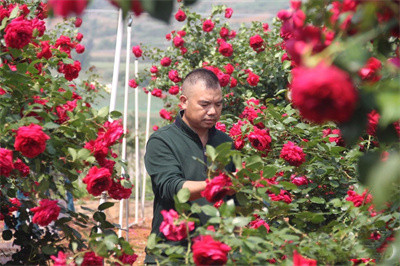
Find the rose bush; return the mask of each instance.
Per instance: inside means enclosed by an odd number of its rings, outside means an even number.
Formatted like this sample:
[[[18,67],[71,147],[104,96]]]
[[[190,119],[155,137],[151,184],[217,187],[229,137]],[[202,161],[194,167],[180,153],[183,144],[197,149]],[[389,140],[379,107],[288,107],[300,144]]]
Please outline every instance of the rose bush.
[[[1,43],[0,68],[0,221],[4,227],[1,235],[3,240],[11,240],[17,248],[9,264],[45,265],[53,260],[56,265],[64,265],[74,263],[85,265],[106,262],[133,262],[136,258],[128,242],[116,235],[116,227],[107,220],[103,210],[114,205],[106,202],[93,211],[92,218],[66,207],[67,193],[75,194],[77,190],[77,180],[82,180],[86,183],[88,192],[95,195],[112,190],[109,195],[114,198],[129,197],[132,186],[128,180],[121,176],[120,168],[124,166],[115,151],[123,133],[119,112],[112,112],[111,117],[115,121],[108,121],[109,116],[108,107],[98,110],[91,107],[96,99],[98,90],[102,90],[103,86],[96,81],[96,74],[89,72],[84,73],[80,62],[74,59],[76,53],[82,53],[85,47],[80,43],[84,37],[77,29],[82,22],[75,18],[66,19],[51,30],[46,29],[47,5],[40,1],[1,1],[0,6],[1,21],[0,32]],[[88,1],[72,1],[78,5],[71,5],[70,1],[49,1],[50,5],[58,8],[53,11],[66,15],[73,6],[75,13],[80,13]],[[91,235],[85,236],[77,229],[85,229]],[[112,194],[119,191],[118,195]]]
[[[203,212],[211,217],[205,227],[198,227],[187,236],[189,244],[186,248],[167,246],[151,235],[147,247],[158,256],[160,263],[181,262],[199,264],[248,264],[263,265],[267,263],[321,264],[398,263],[400,254],[394,247],[399,245],[400,176],[397,167],[400,162],[399,145],[400,133],[398,123],[400,116],[398,109],[399,55],[399,4],[395,1],[329,1],[330,5],[317,1],[302,2],[293,0],[289,9],[280,11],[271,25],[255,22],[234,30],[227,21],[235,12],[225,6],[214,6],[210,15],[204,17],[181,6],[180,10],[186,15],[181,28],[166,34],[166,38],[172,45],[164,50],[147,48],[143,43],[142,60],[149,60],[152,67],[139,74],[138,82],[148,84],[144,91],[161,91],[166,104],[159,114],[168,124],[179,111],[176,93],[169,93],[171,86],[182,86],[181,81],[171,79],[168,75],[173,69],[175,77],[183,78],[193,68],[204,67],[213,71],[219,79],[224,95],[224,115],[216,127],[232,136],[236,150],[231,150],[229,144],[215,148],[207,147],[209,179],[203,195],[211,201],[209,207],[188,203],[189,195],[187,190],[181,190],[176,197],[176,207],[181,219],[198,222],[194,214]],[[237,168],[237,173],[226,173],[222,170],[232,158]],[[236,200],[218,201],[228,190],[236,191]],[[213,243],[213,250],[198,248],[199,238]],[[183,45],[175,46],[173,40],[178,34]]]

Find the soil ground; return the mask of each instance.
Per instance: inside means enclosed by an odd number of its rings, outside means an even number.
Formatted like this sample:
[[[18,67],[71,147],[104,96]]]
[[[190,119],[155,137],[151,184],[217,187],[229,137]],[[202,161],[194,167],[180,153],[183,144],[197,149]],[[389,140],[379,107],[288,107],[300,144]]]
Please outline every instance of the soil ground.
[[[135,221],[135,200],[131,199],[129,203],[129,226],[130,224],[128,237],[130,243],[138,257],[138,258],[134,265],[143,265],[144,263],[145,254],[144,250],[147,243],[147,239],[150,233],[151,227],[153,205],[151,201],[145,202],[144,211],[144,216],[142,219],[142,211],[139,203],[137,224]],[[99,200],[92,200],[83,199],[75,201],[76,212],[81,212],[91,217],[94,214],[89,211],[82,209],[82,206],[96,211],[99,204]],[[9,256],[15,251],[15,247],[12,246],[12,241],[3,241],[0,236],[0,264],[4,264],[8,260],[7,256]],[[109,222],[118,224],[119,220],[120,206],[119,201],[108,199],[108,201],[115,203],[114,206],[104,211]],[[126,228],[125,215],[125,207],[122,225],[123,223],[123,228]],[[0,220],[0,235],[3,229],[4,225]],[[122,236],[126,238],[126,233],[122,231]]]

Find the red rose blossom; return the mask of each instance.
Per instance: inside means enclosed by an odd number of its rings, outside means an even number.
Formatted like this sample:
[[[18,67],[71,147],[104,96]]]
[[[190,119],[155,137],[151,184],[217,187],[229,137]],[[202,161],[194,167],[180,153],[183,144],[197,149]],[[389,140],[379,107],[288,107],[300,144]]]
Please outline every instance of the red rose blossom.
[[[194,230],[195,225],[193,221],[180,221],[179,223],[179,216],[178,214],[175,210],[171,209],[169,211],[163,210],[161,211],[162,217],[163,215],[163,220],[159,228],[161,233],[163,233],[166,238],[167,239],[173,241],[179,241],[186,238],[187,236],[187,232],[190,231]]]
[[[185,12],[180,9],[179,9],[175,15],[175,19],[180,22],[184,21],[186,19],[186,15]]]
[[[173,85],[175,86],[171,86],[168,92],[172,95],[177,95],[179,93],[180,89],[178,85]]]
[[[378,71],[381,69],[382,65],[381,61],[374,57],[370,57],[372,58],[369,58],[365,65],[359,70],[359,74],[362,79],[365,80],[369,81],[374,83],[375,82],[379,81],[381,77],[382,76],[378,75]]]
[[[14,168],[13,159],[13,152],[10,150],[4,148],[0,148],[0,176],[2,176],[9,177],[9,176],[11,172]]]
[[[82,181],[87,185],[87,191],[94,196],[99,196],[103,191],[107,191],[111,186],[112,184],[111,175],[110,171],[106,168],[98,168],[97,166],[93,166],[89,171],[88,173]]]
[[[137,84],[135,79],[133,79],[129,80],[129,84],[128,82],[129,87],[133,88],[137,88],[138,86],[138,84]]]
[[[46,148],[46,141],[51,138],[43,132],[41,125],[32,124],[28,126],[23,126],[18,129],[17,132],[14,145],[15,150],[20,151],[22,155],[29,158],[33,158],[44,152]]]
[[[171,121],[172,121],[173,118],[172,117],[170,112],[169,112],[165,109],[161,109],[159,113],[161,118]]]
[[[258,83],[260,78],[259,76],[251,72],[250,72],[246,80],[247,80],[248,84],[252,86],[257,86]]]
[[[157,66],[153,66],[150,68],[150,72],[154,74],[158,73],[158,69]]]
[[[207,182],[206,188],[201,192],[201,196],[205,197],[209,202],[216,202],[224,198],[231,189],[228,187],[232,186],[232,181],[231,183],[230,177],[223,173],[219,174],[221,175],[215,176],[212,180],[206,179],[206,184]]]
[[[138,256],[137,254],[127,255],[129,254],[123,253],[122,255],[118,257],[118,261],[119,259],[124,265],[129,264],[127,265],[131,265],[137,260]],[[115,266],[120,266],[120,264],[119,263],[115,263]]]
[[[376,110],[372,110],[371,112],[367,114],[368,122],[367,127],[367,131],[366,129],[367,134],[372,136],[376,136],[376,132],[380,116],[380,115]]]
[[[348,74],[344,71],[334,66],[327,66],[323,63],[314,68],[298,67],[292,70],[293,79],[290,85],[291,96],[293,104],[304,118],[317,123],[322,123],[328,121],[334,121],[339,123],[348,121],[352,115],[358,98],[357,92]]]
[[[252,146],[259,151],[263,151],[268,152],[269,148],[270,148],[271,138],[268,131],[264,129],[259,129],[259,128],[255,126],[253,131],[249,133],[248,138]]]
[[[85,46],[81,44],[77,44],[75,47],[75,51],[79,54],[82,54],[85,50]]]
[[[14,19],[9,23],[5,29],[5,32],[4,39],[7,47],[18,49],[20,49],[24,47],[29,44],[32,38],[33,30],[32,24],[30,21],[26,20],[22,17],[17,17],[19,18]]]
[[[84,256],[81,266],[87,266],[94,265],[92,266],[99,265],[103,265],[103,258],[99,256],[97,256],[95,252],[90,251],[85,253]]]
[[[175,47],[182,47],[184,43],[184,39],[177,35],[177,37],[176,35],[173,39],[173,42]]]
[[[132,49],[132,53],[136,56],[134,57],[138,58],[142,56],[142,51],[140,46],[138,44],[137,46],[133,46]]]
[[[21,176],[24,177],[28,176],[30,172],[30,170],[29,166],[28,166],[23,162],[22,161],[22,160],[18,158],[14,163],[14,167],[19,171]],[[1,165],[0,167],[1,169]]]
[[[365,205],[371,202],[372,200],[372,196],[371,194],[367,194],[367,189],[360,195],[355,192],[356,191],[351,190],[347,191],[348,197],[346,197],[346,201],[352,201],[355,207],[359,207],[363,205]]]
[[[215,124],[215,128],[223,132],[226,132],[226,125],[220,122],[218,122]]]
[[[204,21],[203,24],[203,31],[206,32],[210,32],[212,31],[214,27],[214,22],[213,24],[212,20],[208,19]]]
[[[308,259],[301,256],[297,251],[298,250],[294,250],[293,253],[293,266],[315,266],[317,265],[317,261],[312,259]]]
[[[38,207],[31,208],[30,211],[34,213],[34,215],[32,219],[32,222],[41,226],[46,226],[52,222],[53,221],[57,220],[58,217],[60,212],[60,208],[57,203],[59,202],[57,200],[41,199]]]
[[[121,185],[120,181],[117,182],[113,181],[112,182],[112,183],[109,189],[108,188],[108,193],[110,197],[116,200],[127,199],[131,196],[132,190],[132,188],[126,188]]]
[[[165,57],[160,60],[160,64],[165,67],[169,66],[171,63],[172,62],[170,58],[169,57]]]
[[[151,95],[153,95],[153,96],[161,98],[162,96],[162,90],[158,89],[159,88],[155,88],[151,91]]]
[[[225,18],[231,18],[231,17],[233,13],[233,9],[231,8],[226,8],[225,11]]]
[[[249,43],[250,45],[254,51],[259,51],[259,49],[263,47],[264,41],[260,35],[257,34],[255,35],[251,37],[250,36]]]
[[[48,58],[52,57],[52,53],[50,49],[50,46],[49,41],[41,41],[41,51],[37,53],[37,57],[40,59],[44,57],[46,59],[50,59]]]
[[[88,2],[88,0],[49,0],[48,3],[49,6],[53,11],[56,16],[59,16],[66,17],[71,14],[74,13],[78,15],[81,15],[86,7]]]
[[[207,235],[201,235],[195,239],[192,247],[194,263],[197,265],[222,265],[226,264],[227,260],[227,255],[231,248],[227,245],[221,242],[214,240],[211,236]]]
[[[281,150],[280,154],[280,158],[282,158],[290,164],[290,165],[295,166],[300,166],[303,162],[304,164],[305,160],[306,154],[304,153],[302,148],[298,146],[294,143],[290,141],[289,141],[285,144],[284,144],[282,149]]]
[[[66,266],[67,264],[67,255],[62,252],[63,251],[59,251],[57,255],[57,257],[53,255],[50,256],[50,257],[54,262],[54,266]]]
[[[66,79],[69,81],[71,81],[79,76],[79,72],[81,71],[81,65],[80,61],[75,60],[73,64],[61,64],[59,71],[65,75],[65,79]]]
[[[229,34],[229,29],[228,29],[224,27],[222,27],[219,33],[221,37],[222,38],[226,38]]]
[[[76,25],[74,26],[78,28],[79,27],[82,25],[82,18],[78,17],[75,19],[74,25]]]
[[[103,125],[103,127],[99,129],[98,133],[98,137],[96,141],[102,141],[106,147],[112,146],[113,145],[122,137],[123,133],[122,119],[118,119],[111,122],[110,121],[106,121]]]
[[[176,83],[180,82],[182,80],[179,76],[179,74],[177,70],[171,69],[168,74],[169,79],[173,82]]]
[[[345,146],[345,143],[341,133],[340,129],[334,129],[328,128],[323,130],[323,136],[324,138],[330,135],[338,135],[336,136],[330,136],[329,139],[330,142],[334,142],[339,146]]]
[[[290,178],[291,182],[297,186],[306,185],[310,182],[306,176],[297,176],[293,174]]]
[[[232,44],[228,43],[224,41],[222,42],[221,42],[218,50],[222,55],[226,57],[230,57],[233,53],[233,51]]]

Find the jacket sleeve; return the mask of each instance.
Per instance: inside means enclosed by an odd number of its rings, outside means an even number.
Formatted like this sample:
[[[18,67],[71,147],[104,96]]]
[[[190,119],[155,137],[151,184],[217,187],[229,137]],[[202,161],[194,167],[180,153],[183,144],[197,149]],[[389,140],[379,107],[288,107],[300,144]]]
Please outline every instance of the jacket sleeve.
[[[147,144],[145,158],[145,163],[146,169],[151,178],[154,194],[159,196],[162,200],[171,201],[173,202],[173,197],[182,187],[185,181],[180,163],[170,146],[164,140],[155,137],[151,137]]]

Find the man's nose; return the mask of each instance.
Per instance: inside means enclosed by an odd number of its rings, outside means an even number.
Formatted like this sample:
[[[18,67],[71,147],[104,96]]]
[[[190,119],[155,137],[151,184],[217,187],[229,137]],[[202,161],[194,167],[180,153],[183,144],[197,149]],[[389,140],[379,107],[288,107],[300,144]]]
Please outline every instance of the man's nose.
[[[208,114],[211,115],[215,115],[216,113],[216,107],[214,106],[210,106],[209,111],[208,109]]]

